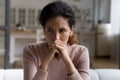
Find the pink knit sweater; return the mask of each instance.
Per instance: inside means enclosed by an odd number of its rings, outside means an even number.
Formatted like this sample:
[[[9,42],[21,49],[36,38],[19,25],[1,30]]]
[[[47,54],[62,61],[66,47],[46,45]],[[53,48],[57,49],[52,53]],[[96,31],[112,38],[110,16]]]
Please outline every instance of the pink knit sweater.
[[[75,45],[68,46],[69,48],[69,53],[70,57],[74,64],[76,68],[76,72],[75,72],[71,75],[68,76],[67,74],[67,70],[65,66],[65,65],[61,59],[58,61],[57,59],[53,59],[51,63],[49,64],[48,71],[44,71],[38,67],[40,66],[42,61],[47,53],[46,54],[47,45],[44,41],[43,43],[34,43],[27,45],[24,49],[23,64],[24,62],[24,80],[90,80],[89,69],[89,57],[87,48],[84,47],[84,46],[73,44]]]

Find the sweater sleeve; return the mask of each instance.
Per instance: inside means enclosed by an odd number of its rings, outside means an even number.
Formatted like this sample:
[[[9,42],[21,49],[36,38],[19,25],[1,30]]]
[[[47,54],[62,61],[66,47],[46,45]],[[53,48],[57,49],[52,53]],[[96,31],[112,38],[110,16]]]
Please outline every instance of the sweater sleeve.
[[[73,75],[67,76],[67,80],[90,80],[89,69],[89,56],[88,49],[84,47],[85,48],[83,48],[80,50],[78,51],[77,49],[78,53],[79,54],[81,55],[76,55],[75,59],[78,59],[74,61],[76,61],[75,65],[76,69],[76,71],[72,74]]]
[[[39,68],[40,67],[37,68],[36,64],[37,66],[36,61],[36,57],[32,49],[32,48],[29,47],[31,46],[27,46],[25,47],[23,53],[24,51],[23,58],[24,72],[24,80],[47,80],[47,76],[48,72],[46,70],[46,72]]]

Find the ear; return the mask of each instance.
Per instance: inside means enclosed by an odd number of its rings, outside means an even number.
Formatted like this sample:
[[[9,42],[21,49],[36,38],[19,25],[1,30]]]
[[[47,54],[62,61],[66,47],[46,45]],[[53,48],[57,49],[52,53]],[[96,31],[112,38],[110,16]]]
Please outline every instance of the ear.
[[[74,28],[74,24],[71,29],[70,36],[74,35],[73,34]]]
[[[73,34],[73,30],[71,30],[70,35],[71,37]]]

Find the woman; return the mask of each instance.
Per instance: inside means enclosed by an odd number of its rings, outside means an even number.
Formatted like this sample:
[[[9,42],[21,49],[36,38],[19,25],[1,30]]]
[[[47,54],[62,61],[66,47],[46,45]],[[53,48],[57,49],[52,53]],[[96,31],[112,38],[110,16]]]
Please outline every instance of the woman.
[[[24,49],[24,80],[90,80],[89,75],[89,57],[87,48],[83,47],[85,46],[79,45],[77,44],[78,42],[77,38],[76,38],[74,33],[73,30],[75,26],[75,20],[73,12],[71,8],[67,3],[60,1],[55,1],[57,2],[53,2],[44,7],[40,15],[39,20],[39,21],[43,27],[43,29],[45,37],[45,41],[41,43],[34,43],[27,45]]]

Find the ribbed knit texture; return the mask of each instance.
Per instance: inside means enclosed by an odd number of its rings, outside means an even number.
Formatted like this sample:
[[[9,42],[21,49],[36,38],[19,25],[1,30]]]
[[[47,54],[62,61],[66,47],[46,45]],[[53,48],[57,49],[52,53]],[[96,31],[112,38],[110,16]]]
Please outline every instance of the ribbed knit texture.
[[[79,45],[73,44],[75,45],[68,46],[69,48],[68,47],[69,53],[69,55],[76,68],[76,70],[72,75],[68,76],[67,74],[67,70],[64,63],[60,58],[59,62],[57,59],[53,59],[49,65],[48,70],[49,71],[43,71],[43,70],[39,68],[43,59],[45,58],[46,54],[48,54],[46,49],[47,49],[47,45],[44,41],[43,43],[32,43],[26,46],[25,45],[24,52],[23,60],[24,66],[24,80],[90,80],[89,67],[89,56],[88,49],[86,47]]]

